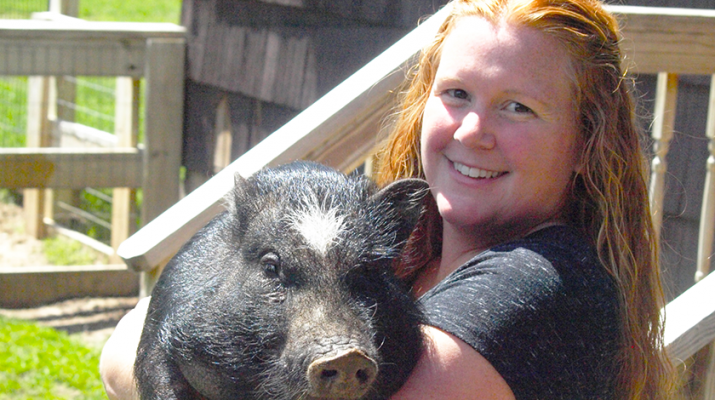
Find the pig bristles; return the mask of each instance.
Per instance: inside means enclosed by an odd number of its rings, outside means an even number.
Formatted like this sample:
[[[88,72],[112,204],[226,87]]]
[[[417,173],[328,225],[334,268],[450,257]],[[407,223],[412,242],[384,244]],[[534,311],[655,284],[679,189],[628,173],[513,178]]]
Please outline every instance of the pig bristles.
[[[309,247],[322,256],[325,256],[333,245],[337,243],[341,234],[345,230],[344,221],[344,216],[338,215],[338,209],[320,202],[314,194],[310,196],[306,195],[303,199],[305,209],[295,211],[287,217],[288,221],[297,232],[302,236]]]

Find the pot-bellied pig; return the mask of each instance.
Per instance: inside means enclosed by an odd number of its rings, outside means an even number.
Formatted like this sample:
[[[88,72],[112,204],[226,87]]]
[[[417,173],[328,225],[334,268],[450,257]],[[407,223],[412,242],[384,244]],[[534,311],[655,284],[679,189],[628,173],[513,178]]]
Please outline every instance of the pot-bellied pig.
[[[346,175],[318,164],[301,162],[259,171],[247,180],[239,177],[226,210],[195,235],[167,265],[154,289],[134,368],[141,399],[384,399],[401,387],[418,359],[422,347],[421,314],[404,284],[393,275],[392,267],[422,210],[422,202],[429,189],[425,181],[414,179],[400,180],[380,190],[367,178]]]

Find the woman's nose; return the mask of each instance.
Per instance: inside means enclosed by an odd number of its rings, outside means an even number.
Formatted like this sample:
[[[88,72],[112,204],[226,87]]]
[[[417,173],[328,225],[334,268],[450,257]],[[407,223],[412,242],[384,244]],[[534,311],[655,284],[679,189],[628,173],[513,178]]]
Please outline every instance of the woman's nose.
[[[457,129],[454,134],[454,139],[469,148],[489,150],[494,148],[496,144],[496,139],[494,135],[488,131],[483,116],[475,112],[470,112],[464,116],[459,127]]]

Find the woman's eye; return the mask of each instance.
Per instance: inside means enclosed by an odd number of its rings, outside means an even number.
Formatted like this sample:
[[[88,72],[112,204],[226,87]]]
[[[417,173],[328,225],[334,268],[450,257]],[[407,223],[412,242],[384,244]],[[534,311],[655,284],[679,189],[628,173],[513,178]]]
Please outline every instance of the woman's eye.
[[[511,102],[506,107],[507,111],[514,112],[520,114],[533,114],[533,110],[532,110],[528,107],[523,105],[523,104],[516,102]]]
[[[449,95],[449,96],[458,99],[462,100],[466,100],[469,98],[469,94],[465,91],[461,89],[450,89],[445,92]]]

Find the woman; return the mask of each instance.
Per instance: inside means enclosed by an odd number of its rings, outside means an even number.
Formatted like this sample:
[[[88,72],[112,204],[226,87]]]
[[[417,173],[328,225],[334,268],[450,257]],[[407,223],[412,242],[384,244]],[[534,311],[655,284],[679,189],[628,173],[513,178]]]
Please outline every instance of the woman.
[[[641,150],[629,85],[622,70],[617,23],[597,0],[454,0],[451,13],[434,40],[424,51],[403,97],[395,128],[382,153],[381,185],[402,177],[423,176],[429,181],[436,201],[415,234],[401,270],[418,292],[431,289],[421,300],[431,318],[427,331],[437,341],[404,389],[426,386],[452,371],[445,359],[454,360],[457,371],[471,349],[478,351],[471,364],[491,366],[495,381],[506,384],[517,398],[672,398],[674,377],[662,346],[662,323],[659,312],[663,304],[658,267],[656,240],[651,223],[645,176],[645,161]],[[592,291],[581,298],[595,307],[571,307],[571,315],[561,320],[551,315],[553,308],[579,297],[562,286],[557,300],[548,285],[567,278],[583,290],[595,284],[608,295]],[[486,303],[483,319],[494,313],[504,313],[497,323],[462,322],[452,308],[474,316],[482,305],[469,308],[468,303]],[[491,279],[472,279],[468,284],[481,287],[481,294],[462,289],[456,274],[489,275]],[[579,254],[583,243],[597,252],[595,260],[563,262],[560,257]],[[553,275],[539,282],[527,266],[540,258],[539,268],[552,268]],[[545,343],[539,337],[524,335],[519,324],[565,340]],[[564,353],[575,363],[590,359],[592,375],[565,366]],[[575,245],[558,257],[548,253],[566,241]],[[513,257],[518,248],[526,249],[529,257]],[[527,294],[502,297],[505,292],[527,290]],[[518,339],[499,342],[499,337],[511,337],[518,330]],[[500,303],[523,303],[514,307],[499,307]],[[552,327],[537,324],[540,318],[551,322]],[[577,339],[599,340],[591,346]],[[515,262],[517,274],[506,269]]]
[[[566,399],[614,398],[633,399],[671,398],[673,373],[662,348],[662,323],[658,313],[664,302],[658,274],[656,245],[649,212],[644,167],[628,84],[621,69],[617,24],[597,0],[454,0],[451,13],[413,71],[394,128],[381,154],[380,184],[415,175],[429,180],[434,200],[411,238],[398,271],[411,282],[427,313],[427,348],[408,382],[393,398]],[[101,370],[109,391],[126,389],[127,374],[113,369],[125,367],[115,354],[131,349],[132,344],[114,344],[106,346]],[[142,321],[140,309],[133,327],[118,329],[112,340],[129,340]]]

